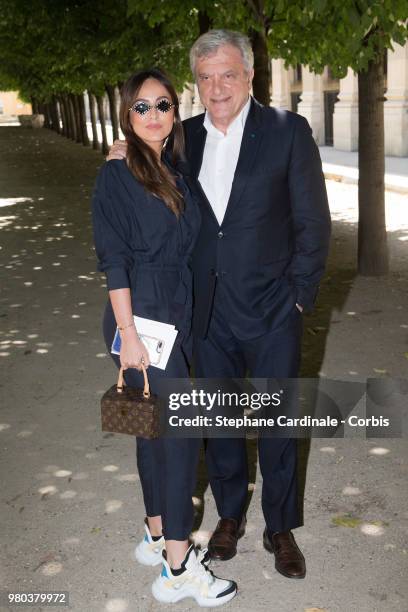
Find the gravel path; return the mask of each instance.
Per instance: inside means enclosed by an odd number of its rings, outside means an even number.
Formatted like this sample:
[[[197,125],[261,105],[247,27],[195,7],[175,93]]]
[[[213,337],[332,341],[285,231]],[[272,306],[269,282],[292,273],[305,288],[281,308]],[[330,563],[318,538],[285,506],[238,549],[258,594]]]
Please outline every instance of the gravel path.
[[[70,609],[80,612],[160,611],[168,608],[154,603],[149,588],[157,570],[136,565],[132,550],[142,533],[143,506],[132,438],[100,433],[98,399],[115,378],[115,369],[106,353],[101,333],[101,319],[106,293],[103,277],[97,272],[92,243],[89,206],[96,169],[103,161],[99,154],[47,131],[0,127],[1,326],[0,347],[1,378],[0,444],[3,487],[0,494],[2,535],[0,589],[15,591],[70,591]],[[253,440],[249,442],[253,487],[246,534],[239,544],[239,554],[231,562],[214,564],[216,574],[238,580],[240,595],[224,608],[234,610],[290,612],[402,612],[407,610],[407,447],[405,439],[360,439],[348,431],[346,439],[314,439],[310,445],[301,441],[300,474],[306,474],[304,508],[305,526],[295,532],[309,565],[305,581],[289,581],[275,572],[271,557],[262,547],[263,521],[260,506],[260,479]],[[397,192],[386,194],[392,271],[387,279],[358,278],[355,274],[357,188],[352,185],[327,182],[335,227],[329,266],[315,313],[305,318],[303,376],[363,381],[368,377],[408,378],[408,199]],[[196,502],[199,517],[206,510],[194,538],[205,543],[216,521],[215,508],[201,464]],[[188,600],[168,610],[193,610],[196,604]],[[17,609],[3,604],[1,610]],[[47,610],[34,605],[30,610]]]

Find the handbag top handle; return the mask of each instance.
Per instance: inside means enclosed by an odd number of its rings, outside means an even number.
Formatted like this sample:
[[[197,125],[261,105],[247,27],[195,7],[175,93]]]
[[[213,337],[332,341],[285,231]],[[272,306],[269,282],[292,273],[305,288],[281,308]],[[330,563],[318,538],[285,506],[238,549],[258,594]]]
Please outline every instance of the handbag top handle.
[[[147,399],[150,398],[150,390],[148,378],[147,374],[146,369],[143,363],[141,363],[142,370],[144,379],[144,382],[143,397]],[[123,375],[124,369],[122,366],[119,371],[117,386],[117,391],[118,393],[122,393],[124,384],[124,379]]]

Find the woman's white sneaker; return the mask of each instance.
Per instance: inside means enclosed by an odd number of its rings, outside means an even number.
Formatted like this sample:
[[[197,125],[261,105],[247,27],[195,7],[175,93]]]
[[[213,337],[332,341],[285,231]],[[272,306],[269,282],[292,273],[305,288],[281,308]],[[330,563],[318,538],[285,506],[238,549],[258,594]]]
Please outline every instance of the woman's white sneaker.
[[[151,535],[148,525],[147,520],[145,520],[145,535],[143,539],[136,547],[134,553],[136,560],[143,565],[154,566],[159,565],[162,561],[162,552],[165,547],[165,543],[164,536],[161,536],[159,540],[154,541]]]
[[[163,551],[163,566],[161,574],[152,584],[152,593],[156,600],[165,603],[174,603],[189,597],[194,598],[198,605],[204,607],[214,607],[219,606],[231,600],[237,594],[237,586],[235,582],[216,577],[207,566],[204,552],[195,550],[193,545],[191,545],[181,566],[182,573],[174,575],[167,561],[165,551]]]

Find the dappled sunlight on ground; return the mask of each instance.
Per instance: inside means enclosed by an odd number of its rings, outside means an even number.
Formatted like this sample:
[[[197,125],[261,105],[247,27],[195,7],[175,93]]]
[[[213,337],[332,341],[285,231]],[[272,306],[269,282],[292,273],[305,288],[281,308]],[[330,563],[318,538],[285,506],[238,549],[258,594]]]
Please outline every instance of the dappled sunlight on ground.
[[[51,133],[16,130],[0,143],[0,169],[2,242],[0,272],[5,279],[0,300],[0,360],[4,381],[4,406],[0,420],[0,442],[7,456],[9,473],[2,490],[4,540],[2,544],[7,578],[13,587],[71,590],[71,608],[79,612],[132,612],[156,608],[149,591],[155,572],[134,562],[134,548],[143,536],[144,509],[133,438],[100,432],[100,397],[116,381],[117,373],[104,344],[101,328],[107,293],[103,276],[97,272],[89,210],[93,182],[104,157]],[[248,489],[253,496],[248,512],[247,532],[239,543],[239,553],[228,565],[215,565],[216,574],[237,580],[240,590],[236,609],[254,610],[257,595],[264,592],[281,612],[318,608],[332,612],[404,609],[399,576],[406,553],[400,531],[408,515],[401,502],[406,480],[402,440],[356,440],[312,439],[310,457],[301,459],[301,466],[307,465],[304,526],[295,532],[308,563],[308,578],[304,581],[289,581],[275,572],[273,557],[263,550],[262,482],[260,473],[251,473]],[[311,341],[303,360],[330,376],[387,376],[389,371],[400,375],[407,363],[401,341],[407,330],[402,293],[405,239],[408,235],[408,212],[406,196],[387,192],[387,216],[391,248],[399,254],[389,279],[369,281],[355,278],[357,202],[356,185],[327,182],[334,221],[332,247],[335,252],[313,319],[305,316],[305,337]],[[203,466],[200,484],[192,499],[197,519],[193,540],[204,548],[218,520],[215,505]],[[337,287],[344,289],[341,300],[334,295]],[[191,600],[176,610],[191,610]],[[256,581],[248,568],[256,568]],[[21,156],[21,147],[26,147],[27,156]],[[250,465],[257,465],[255,451]]]
[[[0,198],[0,208],[7,206],[12,206],[16,204],[29,202],[33,202],[35,201],[31,198],[19,197],[11,197],[7,198]],[[39,201],[43,200],[45,198],[39,198]],[[1,220],[1,215],[0,218]]]
[[[361,525],[360,529],[363,534],[371,536],[375,536],[375,537],[383,535],[385,531],[384,529],[385,528],[380,525],[373,524],[369,523],[365,523]]]
[[[123,599],[116,598],[114,599],[110,599],[106,604],[104,609],[108,612],[124,612],[128,610],[129,610],[129,604],[127,600]]]
[[[123,504],[124,503],[120,500],[108,500],[105,505],[105,511],[108,513],[112,513],[117,511],[122,508]]]
[[[342,493],[344,495],[358,495],[362,493],[362,491],[357,487],[351,486],[347,486],[343,488]]]
[[[326,183],[328,194],[331,214],[333,221],[340,221],[355,224],[358,222],[358,192],[355,185],[328,180]],[[387,231],[403,231],[407,232],[407,237],[398,238],[401,240],[408,240],[408,194],[386,191],[385,198]]]
[[[389,452],[390,454],[390,449],[389,449],[382,447],[376,447],[374,448],[373,448],[368,452],[372,455],[383,456],[388,454]]]
[[[63,571],[63,566],[61,563],[57,562],[52,562],[50,563],[46,563],[42,568],[42,573],[46,576],[54,576],[59,573]]]
[[[102,467],[103,471],[110,472],[115,472],[119,470],[119,467],[114,465],[108,465],[106,466]]]

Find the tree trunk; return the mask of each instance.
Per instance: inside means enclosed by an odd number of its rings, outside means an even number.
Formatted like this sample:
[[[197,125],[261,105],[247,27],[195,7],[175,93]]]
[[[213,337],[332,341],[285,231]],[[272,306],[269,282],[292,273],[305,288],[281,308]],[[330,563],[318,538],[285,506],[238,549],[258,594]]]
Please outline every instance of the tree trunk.
[[[46,121],[47,125],[45,126],[49,129],[52,129],[52,116],[49,102],[44,105],[45,109],[46,117]]]
[[[206,12],[200,11],[199,10],[198,14],[199,36],[205,33],[209,30],[210,30],[212,26],[212,22]]]
[[[32,114],[38,114],[39,112],[38,107],[38,103],[36,99],[32,98],[31,99]]]
[[[61,134],[65,137],[67,137],[67,121],[65,112],[65,108],[63,103],[62,96],[58,96],[57,99],[58,101],[61,118],[62,127],[61,130]]]
[[[253,53],[254,53],[254,68],[253,91],[254,98],[262,104],[266,106],[270,106],[271,74],[271,68],[269,55],[267,45],[266,37],[263,31],[253,30],[251,37]]]
[[[358,73],[359,101],[359,178],[358,189],[359,211],[358,238],[358,272],[365,276],[378,276],[387,274],[389,269],[386,226],[385,221],[385,194],[384,173],[385,169],[384,148],[384,82],[383,57],[379,56],[376,60],[370,61],[367,71]]]
[[[44,128],[50,129],[51,125],[49,113],[48,104],[42,103],[43,104],[39,104],[39,107],[40,113],[44,115]]]
[[[88,91],[88,95],[90,112],[91,121],[93,138],[92,142],[92,146],[94,150],[100,150],[100,145],[98,139],[97,127],[96,123],[95,104],[95,98],[92,93]]]
[[[43,103],[39,102],[38,103],[38,108],[37,106],[38,112],[39,114],[43,114],[44,116],[44,127],[46,127],[46,123],[45,108]]]
[[[53,112],[52,103],[48,103],[46,104],[49,121],[49,129],[54,130],[55,119],[53,115]]]
[[[77,132],[75,114],[74,106],[72,98],[72,94],[68,94],[67,96],[67,100],[69,112],[70,119],[71,133],[70,138],[75,141],[76,141],[77,137]]]
[[[55,97],[54,95],[50,104],[50,108],[52,124],[52,128],[55,132],[59,134],[61,130],[60,125],[60,121],[59,114],[57,106],[57,102]]]
[[[90,146],[90,142],[89,140],[87,127],[86,116],[84,97],[83,93],[76,96],[79,114],[81,131],[81,141],[84,146]]]
[[[117,109],[116,100],[116,91],[114,86],[110,85],[104,85],[108,96],[109,104],[110,114],[112,129],[113,140],[119,139],[119,126]]]
[[[73,131],[71,113],[70,105],[68,96],[69,95],[65,94],[62,97],[62,101],[64,109],[64,113],[66,122],[66,134],[67,138],[73,139]]]
[[[68,137],[67,124],[66,109],[63,101],[63,97],[61,94],[58,98],[61,116],[62,126],[62,134],[64,137]]]
[[[107,140],[105,118],[103,104],[103,95],[97,95],[96,98],[98,113],[99,121],[101,126],[102,140],[102,154],[107,155],[109,151],[109,148]]]
[[[63,133],[62,116],[62,112],[61,105],[59,101],[59,97],[55,96],[55,107],[56,115],[58,123],[58,133],[61,134]]]
[[[81,118],[79,106],[78,99],[76,94],[71,94],[72,98],[74,113],[76,129],[76,142],[81,143],[82,143],[82,133]]]
[[[47,104],[47,108],[49,117],[50,129],[54,131],[55,129],[55,122],[54,111],[53,107],[52,102],[48,103]]]

